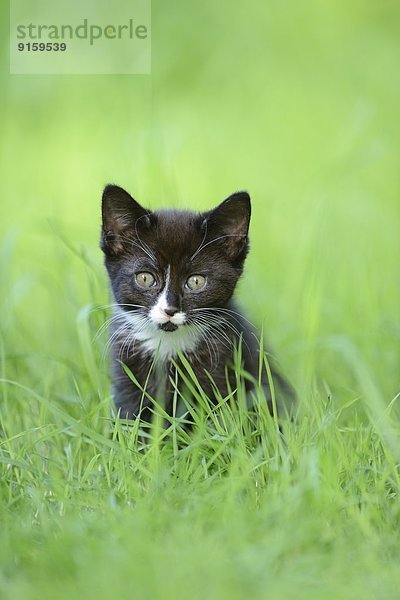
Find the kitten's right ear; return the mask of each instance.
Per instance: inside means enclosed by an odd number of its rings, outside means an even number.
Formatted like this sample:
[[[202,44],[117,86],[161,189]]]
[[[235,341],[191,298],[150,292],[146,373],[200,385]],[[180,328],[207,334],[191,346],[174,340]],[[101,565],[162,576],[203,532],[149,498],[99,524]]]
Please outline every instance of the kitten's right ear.
[[[103,191],[102,200],[102,226],[100,246],[104,253],[114,255],[121,254],[138,235],[139,229],[147,229],[151,226],[152,220],[152,213],[137,203],[130,195],[130,194],[120,187],[115,185],[107,185]]]

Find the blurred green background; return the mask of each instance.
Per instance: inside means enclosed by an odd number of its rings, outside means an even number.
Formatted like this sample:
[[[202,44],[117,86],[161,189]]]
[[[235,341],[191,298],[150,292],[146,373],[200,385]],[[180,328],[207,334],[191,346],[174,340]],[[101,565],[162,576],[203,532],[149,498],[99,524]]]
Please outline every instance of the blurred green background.
[[[105,416],[110,405],[106,362],[91,364],[82,348],[82,307],[107,303],[109,296],[98,243],[102,186],[112,181],[126,188],[141,204],[153,208],[173,206],[203,210],[214,206],[235,190],[247,189],[252,197],[251,251],[238,296],[252,320],[265,327],[265,337],[300,394],[305,410],[316,391],[332,396],[336,407],[361,398],[361,404],[376,416],[399,392],[400,336],[399,272],[400,252],[400,118],[400,4],[396,1],[259,1],[220,3],[209,0],[196,3],[152,0],[152,75],[146,76],[10,76],[8,72],[8,15],[2,3],[1,124],[1,202],[0,327],[2,346],[2,375],[77,413],[76,397],[96,408],[98,386]],[[10,389],[4,385],[3,417],[7,417],[8,436],[17,435],[46,417],[23,395],[10,402]],[[82,369],[95,375],[83,383]]]
[[[64,324],[87,302],[106,300],[107,295],[97,243],[100,221],[99,200],[103,184],[112,181],[126,187],[141,203],[154,208],[171,205],[206,210],[237,189],[247,189],[253,198],[252,249],[239,297],[257,322],[264,322],[268,338],[298,384],[306,384],[314,361],[330,382],[343,388],[355,384],[347,364],[349,345],[365,360],[388,398],[396,391],[395,373],[399,356],[399,117],[399,7],[397,2],[255,2],[220,5],[210,2],[192,4],[176,1],[168,3],[152,2],[152,75],[144,76],[8,76],[7,51],[3,52],[1,109],[2,121],[1,150],[1,235],[5,241],[3,273],[3,328],[7,326],[8,311],[14,312],[20,337],[13,337],[14,351],[70,352],[73,341],[64,338]],[[96,298],[90,297],[85,275],[56,232],[60,231],[70,245],[85,252],[102,280]],[[7,50],[7,14],[3,14],[3,50]]]

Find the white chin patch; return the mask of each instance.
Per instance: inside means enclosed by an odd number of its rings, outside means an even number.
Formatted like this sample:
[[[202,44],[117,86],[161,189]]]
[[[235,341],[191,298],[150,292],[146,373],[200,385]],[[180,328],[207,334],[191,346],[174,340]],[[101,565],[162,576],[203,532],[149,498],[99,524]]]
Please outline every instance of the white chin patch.
[[[185,313],[176,313],[173,317],[157,322],[151,317],[144,320],[143,316],[132,313],[127,313],[121,309],[116,309],[120,315],[129,325],[134,341],[139,343],[141,351],[154,355],[160,360],[166,360],[177,356],[178,352],[190,353],[195,352],[198,345],[205,333],[204,328],[187,324],[183,327],[179,327],[174,331],[164,331],[158,326],[167,322],[173,323],[177,325],[176,321],[181,320],[181,324],[185,324],[186,318]],[[134,342],[131,348],[135,348]]]

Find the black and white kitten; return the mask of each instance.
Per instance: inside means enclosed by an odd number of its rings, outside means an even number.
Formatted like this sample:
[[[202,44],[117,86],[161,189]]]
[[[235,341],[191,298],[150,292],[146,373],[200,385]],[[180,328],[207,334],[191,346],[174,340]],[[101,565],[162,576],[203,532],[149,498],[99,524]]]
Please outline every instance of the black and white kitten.
[[[244,370],[257,380],[259,364],[259,345],[252,329],[232,302],[232,295],[243,270],[244,261],[248,252],[248,233],[251,211],[250,196],[245,192],[236,192],[213,210],[201,213],[173,210],[150,211],[142,207],[123,189],[114,185],[108,185],[103,192],[101,245],[116,304],[111,324],[111,339],[114,397],[116,407],[122,417],[131,419],[139,416],[148,422],[151,418],[151,402],[131,380],[122,365],[127,367],[150,396],[164,402],[166,410],[171,413],[173,392],[171,359],[179,361],[178,352],[185,355],[203,389],[211,399],[215,396],[209,374],[223,396],[228,393],[228,381],[233,389],[236,385],[235,373],[231,367],[235,348],[241,339]],[[273,372],[274,380],[283,393],[291,394],[291,390],[279,373]],[[157,397],[162,387],[165,398]],[[264,382],[269,398],[267,377]],[[246,384],[249,388],[253,385],[249,378]],[[151,368],[154,361],[160,368]],[[160,377],[165,379],[160,389]]]

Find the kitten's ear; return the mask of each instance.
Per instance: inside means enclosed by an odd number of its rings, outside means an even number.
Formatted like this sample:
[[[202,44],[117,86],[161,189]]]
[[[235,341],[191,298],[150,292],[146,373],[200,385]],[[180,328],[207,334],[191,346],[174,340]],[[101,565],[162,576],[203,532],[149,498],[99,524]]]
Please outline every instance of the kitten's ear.
[[[248,245],[248,239],[247,239],[251,213],[251,206],[249,193],[242,191],[231,195],[213,210],[206,214],[205,225],[207,228],[207,238],[211,237],[216,239],[220,238],[230,258],[234,259],[238,258],[242,253],[246,254]]]
[[[129,240],[134,240],[138,236],[138,231],[150,228],[152,221],[152,213],[138,204],[125,190],[115,185],[107,185],[103,191],[102,200],[102,227],[100,245],[101,249],[107,254],[116,255],[121,254],[129,244]]]

